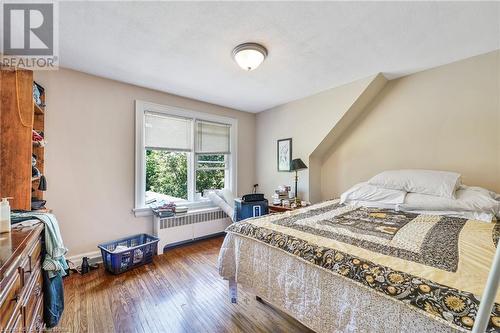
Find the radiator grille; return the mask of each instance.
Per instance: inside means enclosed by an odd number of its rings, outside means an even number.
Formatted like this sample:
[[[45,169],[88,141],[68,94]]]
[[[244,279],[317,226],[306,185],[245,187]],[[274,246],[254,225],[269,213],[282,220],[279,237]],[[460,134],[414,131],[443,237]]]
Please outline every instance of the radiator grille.
[[[219,211],[214,211],[191,214],[182,216],[178,216],[162,219],[160,221],[160,229],[164,229],[197,223],[228,218],[228,216],[223,210],[217,210]]]

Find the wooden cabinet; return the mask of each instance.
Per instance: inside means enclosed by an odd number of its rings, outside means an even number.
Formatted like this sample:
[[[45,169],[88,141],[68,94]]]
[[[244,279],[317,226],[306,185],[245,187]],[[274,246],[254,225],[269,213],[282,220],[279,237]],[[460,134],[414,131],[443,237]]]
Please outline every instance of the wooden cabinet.
[[[36,156],[36,167],[42,175],[44,171],[44,147],[33,142],[33,132],[44,133],[44,108],[34,103],[33,94],[33,72],[28,70],[15,69],[0,67],[0,191],[0,197],[12,197],[10,204],[12,209],[31,210],[31,198],[43,200],[43,192],[39,190],[40,177],[32,177],[32,155]],[[45,101],[44,93],[40,100]]]
[[[43,281],[41,265],[42,261],[42,242],[43,224],[39,224],[33,227],[20,230],[13,230],[10,234],[0,234],[0,328],[0,332],[39,332],[43,330]]]
[[[34,101],[33,71],[0,67],[0,197],[12,197],[10,204],[12,209],[31,211],[33,199],[42,200],[45,186],[39,186],[41,177],[44,173],[44,110],[45,97],[44,93],[37,94],[38,106]],[[38,332],[43,330],[43,291],[42,286],[43,278],[41,270],[43,250],[42,241],[43,223],[35,226],[0,234],[0,332]],[[32,168],[32,156],[36,161],[36,170]],[[36,176],[33,178],[33,169]]]

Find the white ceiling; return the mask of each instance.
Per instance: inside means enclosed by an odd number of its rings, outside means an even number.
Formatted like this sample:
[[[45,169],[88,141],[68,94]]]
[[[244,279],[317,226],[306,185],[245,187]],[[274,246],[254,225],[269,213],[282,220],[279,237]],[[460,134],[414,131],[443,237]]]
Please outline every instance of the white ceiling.
[[[500,48],[500,3],[440,2],[272,2],[88,2],[60,2],[59,50],[61,66],[117,80],[246,111],[257,112],[380,72],[393,78],[490,51]],[[259,68],[251,72],[244,72],[232,61],[231,50],[241,42],[260,42],[268,48],[269,56]]]

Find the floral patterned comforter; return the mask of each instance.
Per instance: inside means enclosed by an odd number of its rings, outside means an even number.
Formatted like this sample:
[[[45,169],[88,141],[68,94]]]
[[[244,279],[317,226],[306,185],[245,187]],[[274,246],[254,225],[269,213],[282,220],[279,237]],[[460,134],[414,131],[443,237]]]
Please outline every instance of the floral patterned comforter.
[[[390,210],[342,205],[334,200],[280,215],[271,215],[232,224],[226,232],[253,239],[283,251],[308,263],[350,280],[386,297],[409,304],[415,309],[461,330],[471,330],[478,310],[479,299],[484,287],[500,233],[500,223],[487,223],[451,217],[411,214]],[[500,296],[498,294],[487,332],[500,332]]]

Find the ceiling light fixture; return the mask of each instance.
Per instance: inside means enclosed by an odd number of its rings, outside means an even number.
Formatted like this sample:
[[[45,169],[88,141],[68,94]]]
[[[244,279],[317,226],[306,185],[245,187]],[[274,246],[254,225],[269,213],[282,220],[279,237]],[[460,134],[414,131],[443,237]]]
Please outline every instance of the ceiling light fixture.
[[[234,48],[232,53],[233,57],[236,62],[242,69],[246,71],[250,71],[256,69],[264,60],[267,56],[268,53],[266,48],[260,44],[254,43],[245,43],[239,45]]]

